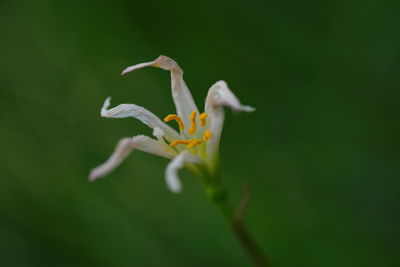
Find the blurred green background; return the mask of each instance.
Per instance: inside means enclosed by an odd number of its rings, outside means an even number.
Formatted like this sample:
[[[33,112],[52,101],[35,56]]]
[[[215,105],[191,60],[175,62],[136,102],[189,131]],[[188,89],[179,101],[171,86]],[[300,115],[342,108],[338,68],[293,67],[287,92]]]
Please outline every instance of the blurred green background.
[[[107,96],[113,96],[112,104],[133,103],[144,106],[160,117],[175,111],[170,93],[169,72],[149,67],[121,78],[120,73],[126,66],[155,59],[161,53],[173,58],[184,68],[186,81],[200,108],[211,84],[223,78],[242,102],[257,107],[257,112],[250,114],[227,113],[221,148],[222,172],[234,202],[240,202],[244,182],[251,186],[251,201],[246,220],[251,231],[276,266],[399,266],[400,232],[399,156],[400,10],[398,1],[294,1],[153,1],[1,0],[0,5],[0,123],[0,266],[251,266],[217,209],[206,199],[200,182],[189,171],[180,172],[185,187],[181,194],[172,194],[165,186],[164,169],[169,161],[136,151],[110,176],[92,183],[86,181],[89,171],[107,158],[120,138],[140,134],[151,135],[152,130],[133,119],[110,120],[99,117],[100,107]]]

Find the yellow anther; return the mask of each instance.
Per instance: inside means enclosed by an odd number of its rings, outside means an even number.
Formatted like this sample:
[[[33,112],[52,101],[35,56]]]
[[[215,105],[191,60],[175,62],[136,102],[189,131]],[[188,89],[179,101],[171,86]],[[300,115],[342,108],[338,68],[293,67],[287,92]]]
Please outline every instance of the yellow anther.
[[[203,136],[203,140],[205,141],[209,140],[212,136],[212,135],[211,131],[208,131],[208,130],[204,132]]]
[[[176,140],[171,143],[170,144],[171,147],[174,147],[180,144],[188,145],[194,140]]]
[[[199,115],[200,124],[201,126],[205,126],[206,122],[207,114],[204,112]]]
[[[176,140],[171,143],[170,144],[171,147],[174,147],[181,144],[186,145],[190,148],[192,148],[203,142],[201,139],[191,139],[187,140]]]
[[[197,124],[196,123],[196,119],[197,113],[196,111],[192,111],[191,116],[190,114],[190,119],[191,123],[188,133],[190,134],[194,134],[196,131]]]
[[[185,127],[183,122],[181,118],[178,116],[174,114],[169,114],[171,115],[167,115],[164,119],[164,122],[168,122],[172,120],[174,120],[178,123],[180,131],[181,129],[182,131]]]
[[[192,148],[200,144],[201,142],[202,144],[202,140],[198,139],[193,139],[195,140],[191,140],[191,141],[188,145],[189,148]]]

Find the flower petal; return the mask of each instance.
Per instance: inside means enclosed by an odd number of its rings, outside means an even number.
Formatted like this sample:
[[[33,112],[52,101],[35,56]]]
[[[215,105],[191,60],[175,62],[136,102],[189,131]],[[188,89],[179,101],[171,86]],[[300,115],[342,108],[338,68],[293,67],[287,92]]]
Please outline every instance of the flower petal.
[[[89,180],[93,181],[108,174],[121,164],[124,159],[135,149],[143,151],[152,154],[171,159],[176,155],[176,152],[167,145],[162,143],[158,141],[143,135],[139,135],[131,138],[124,138],[119,141],[113,153],[106,162],[97,167],[92,170],[89,176]]]
[[[158,118],[158,117],[143,107],[132,104],[121,104],[113,108],[109,109],[107,108],[109,107],[111,98],[109,96],[105,101],[103,106],[101,110],[101,116],[109,118],[121,118],[132,117],[138,119],[145,124],[154,129],[157,127],[164,132],[166,138],[170,141],[172,141],[180,138],[180,136],[177,131],[176,131]]]
[[[182,186],[177,174],[178,171],[182,168],[183,168],[185,163],[199,163],[203,162],[202,159],[192,154],[187,151],[184,151],[181,153],[172,160],[168,165],[165,172],[167,186],[171,191],[175,193],[179,193],[181,190]]]
[[[150,62],[142,63],[127,68],[122,72],[122,76],[123,75],[134,70],[149,66],[156,67],[166,70],[169,70],[171,73],[171,78],[172,94],[175,105],[177,110],[177,114],[181,117],[185,125],[190,125],[189,115],[194,111],[198,112],[198,109],[189,90],[186,85],[183,79],[183,72],[179,65],[175,61],[168,57],[160,55],[156,60]]]
[[[218,106],[226,106],[230,108],[235,111],[240,111],[251,112],[256,110],[250,106],[242,105],[238,99],[228,87],[225,81],[221,80],[212,85],[209,90],[207,96],[205,105],[205,109],[206,113],[210,113],[206,110],[209,110],[211,106],[217,105]]]
[[[206,128],[211,131],[212,135],[211,139],[207,142],[207,157],[211,162],[215,161],[216,153],[218,149],[223,126],[224,118],[224,113],[223,106],[227,106],[236,111],[241,111],[250,112],[255,110],[253,107],[242,105],[237,98],[228,87],[225,81],[219,81],[212,85],[208,92],[205,105],[205,111],[208,115]]]

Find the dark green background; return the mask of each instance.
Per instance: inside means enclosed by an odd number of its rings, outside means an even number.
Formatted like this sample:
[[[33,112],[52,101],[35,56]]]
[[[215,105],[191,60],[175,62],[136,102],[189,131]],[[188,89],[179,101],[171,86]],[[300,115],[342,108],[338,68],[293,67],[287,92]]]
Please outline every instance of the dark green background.
[[[154,59],[162,53],[173,58],[184,68],[186,81],[200,108],[211,83],[225,79],[242,102],[257,107],[253,114],[234,114],[227,112],[221,150],[222,172],[234,202],[239,203],[243,184],[248,183],[252,189],[251,202],[246,219],[251,231],[276,266],[321,266],[325,267],[382,266],[400,266],[399,159],[400,11],[398,1],[341,0],[337,1],[142,1],[40,1],[2,0],[0,4],[0,108],[0,266],[251,266],[248,260],[215,207],[206,199],[200,182],[189,172],[181,171],[185,191],[178,195],[168,192],[164,180],[164,169],[169,161],[136,151],[125,163],[107,178],[91,183],[87,181],[88,170],[107,159],[119,138],[141,134],[151,135],[151,130],[132,119],[115,120],[100,118],[99,111],[105,97],[113,96],[113,104],[134,103],[145,107],[162,117],[175,111],[170,93],[169,73],[153,68],[143,69],[122,78],[119,74],[126,66]]]

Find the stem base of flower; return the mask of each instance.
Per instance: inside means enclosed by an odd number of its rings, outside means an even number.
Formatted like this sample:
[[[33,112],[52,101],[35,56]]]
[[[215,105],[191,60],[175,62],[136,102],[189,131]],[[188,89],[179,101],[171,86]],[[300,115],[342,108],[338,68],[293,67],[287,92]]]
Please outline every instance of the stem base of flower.
[[[206,192],[209,199],[218,206],[221,211],[231,227],[235,235],[248,255],[251,259],[255,266],[262,267],[266,267],[270,266],[266,258],[251,236],[244,224],[243,218],[245,210],[248,204],[249,198],[249,191],[246,185],[242,201],[236,213],[230,202],[227,191],[223,184],[219,181],[218,183],[208,184],[206,187]]]

